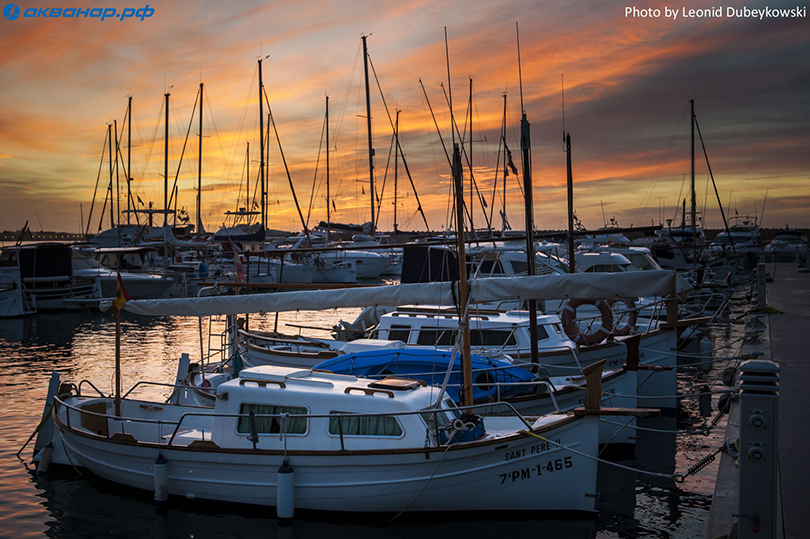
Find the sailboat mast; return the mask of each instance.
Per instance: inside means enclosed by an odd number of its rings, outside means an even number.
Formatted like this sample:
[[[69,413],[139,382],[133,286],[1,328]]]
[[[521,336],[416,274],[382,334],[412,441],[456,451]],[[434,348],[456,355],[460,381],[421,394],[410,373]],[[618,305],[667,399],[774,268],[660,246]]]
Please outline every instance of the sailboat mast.
[[[121,210],[120,203],[120,188],[119,165],[119,160],[120,146],[117,128],[117,119],[114,119],[113,127],[115,139],[115,183],[115,198],[117,222],[120,226],[120,214]],[[119,239],[117,240],[120,246],[120,236],[121,234],[120,227],[117,227]]]
[[[468,99],[469,121],[469,131],[468,152],[469,162],[470,184],[470,230],[475,238],[475,229],[473,221],[474,207],[475,207],[474,190],[473,161],[472,108],[472,100],[473,80],[471,76],[469,78],[469,95]]]
[[[369,77],[368,63],[367,36],[362,36],[364,66],[365,84],[366,112],[369,163],[370,200],[371,216],[371,234],[373,235],[375,231],[375,208],[374,185],[374,172],[373,159],[374,153],[372,135]]]
[[[692,232],[692,247],[693,269],[696,269],[697,261],[697,248],[696,244],[697,236],[696,205],[695,176],[695,124],[694,99],[690,97],[691,119],[691,210]]]
[[[261,219],[262,227],[264,227],[266,222],[266,217],[265,213],[266,203],[265,201],[266,193],[265,179],[266,181],[265,160],[264,125],[263,98],[262,58],[258,62],[259,88],[259,109],[260,131],[260,172],[261,202]]]
[[[399,115],[402,110],[396,109],[395,134],[395,146],[394,181],[394,201],[393,224],[394,243],[396,243],[396,238],[398,230],[397,215],[397,202],[398,180],[398,173],[399,143]]]
[[[164,144],[164,215],[163,226],[166,227],[168,223],[169,202],[168,185],[168,163],[169,141],[169,99],[170,95],[167,91],[165,94],[165,121]]]
[[[533,201],[533,195],[530,145],[530,126],[524,106],[523,99],[522,74],[520,55],[520,47],[518,23],[516,21],[516,29],[521,105],[522,114],[521,125],[521,143],[524,186],[527,267],[527,273],[532,276],[536,274],[536,262],[534,240]],[[530,338],[531,344],[531,363],[538,363],[537,324],[537,309],[536,300],[532,299],[528,301]]]
[[[132,97],[129,95],[128,100],[127,118],[128,138],[127,172],[127,224],[130,225],[131,213],[131,203],[132,199],[131,194],[131,183],[133,179],[131,171],[131,149],[132,145],[131,136],[132,112]]]
[[[329,159],[330,155],[329,140],[329,97],[327,94],[326,99],[325,125],[326,137],[326,198],[327,220],[327,227],[326,238],[328,243],[330,241],[331,223],[331,210],[330,206],[331,202],[330,191],[330,163]]]
[[[196,227],[196,237],[199,238],[202,232],[201,209],[201,188],[202,166],[202,159],[203,121],[203,99],[204,85],[201,81],[200,86],[199,121],[199,140],[198,163],[198,178],[196,204],[196,214],[197,218]]]
[[[114,211],[113,188],[113,180],[112,147],[112,125],[108,123],[108,149],[109,171],[109,188],[108,186],[110,205],[110,228],[114,227]]]
[[[572,167],[571,146],[570,133],[566,133],[565,138],[565,142],[567,161],[567,176],[568,220],[568,235],[569,267],[569,273],[575,273],[574,241],[573,198],[573,186]]]
[[[454,188],[456,193],[455,201],[456,217],[456,233],[458,257],[459,289],[458,294],[460,307],[459,320],[459,327],[462,337],[462,354],[461,359],[463,384],[462,388],[463,406],[473,406],[470,333],[467,298],[468,298],[467,279],[467,272],[464,230],[464,211],[462,174],[460,153],[458,144],[454,144],[453,165]]]
[[[504,146],[503,155],[504,163],[503,186],[503,193],[502,216],[501,214],[502,222],[502,231],[506,229],[506,214],[507,180],[506,182],[508,165],[508,150],[506,144],[506,125],[507,103],[507,95],[504,91],[503,96],[504,105],[503,110],[502,132],[501,133]]]

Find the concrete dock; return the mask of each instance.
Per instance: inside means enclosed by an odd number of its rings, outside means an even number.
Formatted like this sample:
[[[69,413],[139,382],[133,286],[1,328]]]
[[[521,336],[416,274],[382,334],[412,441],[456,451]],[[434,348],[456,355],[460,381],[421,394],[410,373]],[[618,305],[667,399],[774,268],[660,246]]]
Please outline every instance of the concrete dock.
[[[779,366],[779,416],[778,433],[779,473],[776,538],[810,538],[810,491],[807,486],[810,475],[807,456],[810,452],[810,417],[804,397],[810,394],[810,272],[794,263],[767,264],[768,275],[766,307],[762,312],[749,314],[751,327],[759,336],[743,347],[743,354],[761,353],[760,359],[775,361]],[[735,458],[722,452],[706,538],[713,539],[728,536],[731,531],[734,515],[738,513],[739,469],[735,464]],[[726,438],[733,440],[739,436],[739,407],[735,404],[730,412]],[[761,536],[746,529],[741,536]]]

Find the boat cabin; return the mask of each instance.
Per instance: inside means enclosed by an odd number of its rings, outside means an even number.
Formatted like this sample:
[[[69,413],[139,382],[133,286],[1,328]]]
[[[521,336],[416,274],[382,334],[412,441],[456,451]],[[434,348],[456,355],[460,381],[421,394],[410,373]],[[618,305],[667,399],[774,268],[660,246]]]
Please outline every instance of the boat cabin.
[[[458,317],[454,308],[415,306],[403,306],[395,311],[382,316],[378,328],[378,339],[393,341],[401,341],[409,345],[440,347],[453,347],[456,341],[458,329]],[[483,355],[496,358],[498,353],[516,357],[531,348],[528,311],[509,311],[503,312],[478,310],[471,313],[469,322],[472,348]],[[549,350],[572,349],[576,346],[563,332],[559,316],[554,315],[538,315],[537,340],[539,350]]]
[[[355,450],[424,446],[427,425],[441,428],[460,416],[450,399],[445,397],[437,412],[427,412],[441,395],[438,388],[424,386],[416,380],[395,379],[373,380],[310,370],[273,366],[260,366],[241,371],[240,376],[219,386],[210,441],[222,447],[253,447],[254,441],[260,449],[282,449]]]

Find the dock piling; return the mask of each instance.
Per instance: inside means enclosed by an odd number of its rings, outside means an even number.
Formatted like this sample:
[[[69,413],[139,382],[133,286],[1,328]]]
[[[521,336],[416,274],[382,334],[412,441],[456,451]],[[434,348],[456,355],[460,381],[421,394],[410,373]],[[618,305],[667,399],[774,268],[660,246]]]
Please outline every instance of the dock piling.
[[[775,538],[777,532],[778,436],[779,367],[774,361],[750,360],[743,363],[740,368],[740,430],[739,463],[740,477],[738,526],[740,539]]]

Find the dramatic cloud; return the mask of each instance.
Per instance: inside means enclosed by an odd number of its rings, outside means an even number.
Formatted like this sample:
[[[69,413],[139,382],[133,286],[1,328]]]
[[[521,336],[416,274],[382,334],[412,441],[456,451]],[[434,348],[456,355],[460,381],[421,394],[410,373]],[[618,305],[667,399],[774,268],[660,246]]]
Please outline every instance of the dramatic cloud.
[[[368,36],[377,193],[383,192],[380,226],[389,230],[393,223],[394,164],[390,154],[396,110],[400,110],[399,136],[416,194],[400,160],[396,185],[399,228],[423,228],[416,196],[434,229],[448,227],[451,180],[445,150],[451,151],[449,91],[459,132],[454,140],[472,142],[472,163],[478,189],[489,207],[472,206],[477,227],[505,202],[512,226],[523,226],[522,186],[510,175],[503,194],[501,130],[506,102],[506,141],[520,170],[520,98],[531,126],[536,221],[539,228],[560,228],[566,220],[564,129],[572,135],[576,211],[588,228],[602,226],[602,213],[624,225],[641,226],[673,217],[687,193],[690,170],[689,98],[694,98],[696,114],[722,202],[746,213],[761,211],[767,191],[765,226],[810,226],[807,146],[810,138],[810,42],[807,18],[765,20],[717,17],[665,19],[625,17],[625,4],[592,0],[564,2],[506,1],[260,2],[179,1],[151,3],[155,14],[144,21],[88,18],[0,18],[0,190],[4,229],[41,219],[44,228],[75,231],[93,206],[96,220],[109,185],[107,125],[116,121],[121,145],[118,184],[125,193],[124,169],[130,144],[124,121],[128,96],[133,96],[131,188],[145,203],[164,204],[164,93],[170,93],[169,179],[177,177],[178,205],[194,213],[198,172],[198,121],[194,107],[201,82],[205,84],[202,181],[203,219],[209,231],[223,225],[225,211],[253,205],[259,169],[258,58],[263,58],[263,78],[275,125],[269,128],[268,200],[273,228],[300,229],[287,174],[311,223],[325,218],[325,95],[330,97],[330,189],[339,222],[368,221],[370,200],[361,35]],[[699,204],[708,225],[719,226],[719,213],[698,139],[696,173]],[[516,21],[519,25],[522,91],[519,85]],[[644,7],[664,9],[666,2],[647,2]],[[84,9],[97,6],[83,0],[71,3]],[[122,9],[142,4],[114,1]],[[689,0],[677,6],[706,7]],[[747,7],[765,6],[762,0],[752,0]]]

